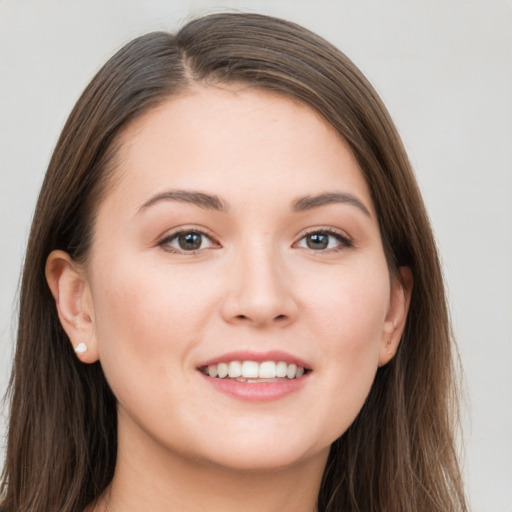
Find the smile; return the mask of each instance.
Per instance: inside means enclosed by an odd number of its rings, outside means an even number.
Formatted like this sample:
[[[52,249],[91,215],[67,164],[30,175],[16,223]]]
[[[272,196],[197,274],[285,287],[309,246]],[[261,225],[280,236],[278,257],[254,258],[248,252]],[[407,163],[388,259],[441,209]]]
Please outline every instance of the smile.
[[[232,361],[219,363],[201,367],[200,370],[206,375],[213,378],[222,379],[235,379],[241,382],[268,382],[274,380],[287,379],[289,380],[301,378],[308,370],[293,363],[287,363],[283,361],[265,361],[259,362],[248,360],[243,361]]]

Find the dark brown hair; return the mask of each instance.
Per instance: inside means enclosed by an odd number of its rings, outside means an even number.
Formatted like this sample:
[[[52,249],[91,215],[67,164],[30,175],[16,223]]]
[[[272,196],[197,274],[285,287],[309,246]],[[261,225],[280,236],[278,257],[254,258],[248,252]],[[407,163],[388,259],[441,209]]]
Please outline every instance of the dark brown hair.
[[[54,151],[37,204],[27,250],[20,295],[18,341],[10,386],[11,406],[7,454],[2,487],[5,512],[30,510],[35,512],[78,511],[97,498],[111,482],[116,462],[116,401],[104,377],[100,364],[84,365],[78,361],[61,326],[44,275],[45,261],[52,250],[62,249],[78,260],[85,260],[93,237],[94,214],[114,174],[120,132],[127,124],[195,82],[240,82],[295,98],[317,110],[338,131],[353,151],[372,193],[391,274],[400,266],[409,266],[415,278],[407,324],[395,359],[379,370],[368,398],[353,425],[332,446],[318,498],[318,511],[371,512],[441,512],[466,510],[453,436],[456,403],[453,384],[452,343],[440,265],[428,218],[401,140],[383,104],[362,74],[345,55],[321,38],[294,23],[256,14],[216,14],[197,19],[184,26],[176,35],[159,32],[137,38],[114,55],[92,80],[72,111]]]

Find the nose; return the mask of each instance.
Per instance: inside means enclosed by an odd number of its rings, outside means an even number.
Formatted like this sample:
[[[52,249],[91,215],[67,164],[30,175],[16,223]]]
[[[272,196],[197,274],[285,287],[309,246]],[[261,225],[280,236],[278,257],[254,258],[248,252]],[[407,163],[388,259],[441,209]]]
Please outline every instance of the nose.
[[[245,251],[237,255],[234,263],[229,271],[229,276],[221,309],[221,314],[225,321],[230,323],[243,324],[254,327],[275,326],[284,327],[292,323],[296,320],[298,312],[297,304],[293,294],[293,278],[287,270],[282,256],[270,248],[260,249],[259,250]]]

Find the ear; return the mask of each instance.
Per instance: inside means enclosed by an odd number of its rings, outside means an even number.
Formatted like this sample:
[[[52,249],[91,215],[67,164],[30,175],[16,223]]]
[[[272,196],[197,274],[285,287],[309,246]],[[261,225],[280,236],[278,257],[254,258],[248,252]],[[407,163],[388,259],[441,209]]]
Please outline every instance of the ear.
[[[92,363],[98,360],[98,352],[96,339],[92,295],[88,282],[81,266],[74,262],[65,251],[55,250],[49,256],[46,263],[45,273],[48,284],[55,300],[59,319],[79,359],[85,363]]]
[[[409,267],[400,267],[396,275],[392,280],[390,292],[390,302],[384,325],[379,357],[379,366],[383,366],[391,360],[396,352],[405,326],[408,312],[413,285],[413,278],[412,273]]]

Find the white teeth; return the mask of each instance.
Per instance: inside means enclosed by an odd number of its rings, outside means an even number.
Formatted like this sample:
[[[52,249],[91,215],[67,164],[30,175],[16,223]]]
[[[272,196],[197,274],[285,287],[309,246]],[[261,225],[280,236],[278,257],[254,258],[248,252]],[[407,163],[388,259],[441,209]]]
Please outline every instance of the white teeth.
[[[287,376],[288,364],[282,361],[281,361],[277,363],[276,368],[276,376],[280,378],[286,377]]]
[[[248,360],[249,361],[232,361],[228,363],[220,363],[208,366],[203,368],[204,373],[213,378],[224,378],[228,377],[234,379],[267,379],[284,378],[293,379],[302,377],[305,373],[305,369],[293,363],[289,364],[283,361],[265,361],[260,363]]]
[[[297,366],[293,363],[288,366],[287,375],[288,379],[292,379],[296,376]]]
[[[258,378],[259,374],[258,363],[254,361],[244,361],[242,364],[242,370],[241,368],[242,376],[245,378]]]
[[[225,378],[228,374],[228,365],[225,363],[220,363],[217,365],[218,377],[221,378]]]
[[[271,361],[265,361],[267,362],[262,362],[259,367],[259,378],[275,378],[276,376],[276,366],[275,362]]]
[[[237,361],[233,361],[229,363],[229,367],[228,374],[230,378],[236,378],[242,376],[242,367],[241,362]]]

